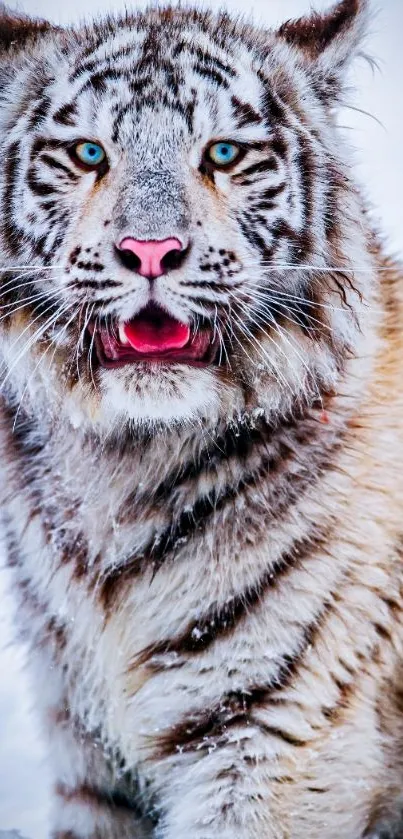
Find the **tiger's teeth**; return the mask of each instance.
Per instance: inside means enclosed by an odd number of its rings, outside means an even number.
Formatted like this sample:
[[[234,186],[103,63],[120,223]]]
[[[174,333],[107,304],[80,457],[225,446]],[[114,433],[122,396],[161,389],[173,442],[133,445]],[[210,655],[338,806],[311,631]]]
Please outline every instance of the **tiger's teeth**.
[[[129,345],[129,342],[126,337],[124,324],[120,324],[118,328],[119,339],[121,344],[125,345]]]

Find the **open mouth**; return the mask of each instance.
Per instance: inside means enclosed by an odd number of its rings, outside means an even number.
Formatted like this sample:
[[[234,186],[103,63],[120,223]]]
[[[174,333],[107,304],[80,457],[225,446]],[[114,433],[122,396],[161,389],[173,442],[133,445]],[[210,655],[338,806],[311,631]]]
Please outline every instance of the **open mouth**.
[[[140,362],[158,362],[187,364],[194,366],[206,366],[215,362],[218,346],[211,327],[194,328],[177,320],[156,304],[151,303],[132,319],[123,323],[114,322],[100,325],[90,324],[89,329],[94,338],[96,352],[100,365],[106,368],[113,368]]]

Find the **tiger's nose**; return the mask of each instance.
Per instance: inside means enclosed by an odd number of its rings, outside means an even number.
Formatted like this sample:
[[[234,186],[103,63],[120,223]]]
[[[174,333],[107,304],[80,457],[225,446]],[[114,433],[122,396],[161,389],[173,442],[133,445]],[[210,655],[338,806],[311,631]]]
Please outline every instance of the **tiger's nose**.
[[[127,267],[139,274],[150,279],[156,278],[166,273],[171,268],[178,267],[184,254],[185,250],[179,240],[175,238],[169,238],[162,240],[154,240],[144,241],[126,237],[119,244],[118,249],[122,260]]]

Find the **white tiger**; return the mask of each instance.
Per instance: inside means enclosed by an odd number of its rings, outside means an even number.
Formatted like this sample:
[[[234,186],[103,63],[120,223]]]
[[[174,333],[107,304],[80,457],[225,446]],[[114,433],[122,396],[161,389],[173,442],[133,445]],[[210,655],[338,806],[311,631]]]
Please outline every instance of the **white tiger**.
[[[342,100],[345,73],[364,36],[369,9],[364,0],[344,0],[329,10],[267,32],[222,14],[170,7],[108,18],[89,27],[62,29],[0,11],[0,267],[2,387],[1,442],[6,475],[3,504],[9,563],[19,599],[18,621],[28,645],[55,777],[52,839],[398,839],[403,836],[402,539],[403,470],[402,377],[402,277],[381,251],[350,171],[350,159],[336,125],[335,110]]]

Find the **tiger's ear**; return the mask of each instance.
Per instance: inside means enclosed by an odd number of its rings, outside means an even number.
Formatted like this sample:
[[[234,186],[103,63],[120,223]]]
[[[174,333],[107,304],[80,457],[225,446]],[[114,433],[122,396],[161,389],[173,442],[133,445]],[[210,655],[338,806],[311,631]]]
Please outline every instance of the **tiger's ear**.
[[[309,64],[317,79],[323,86],[323,93],[336,98],[342,90],[344,74],[350,62],[359,51],[360,44],[366,32],[369,15],[368,8],[368,0],[342,0],[326,13],[315,13],[297,20],[286,21],[276,33],[291,46],[297,48]]]
[[[36,40],[42,35],[56,28],[46,21],[40,20],[33,20],[26,16],[14,13],[10,10],[0,3],[0,56],[10,51],[18,51]]]

